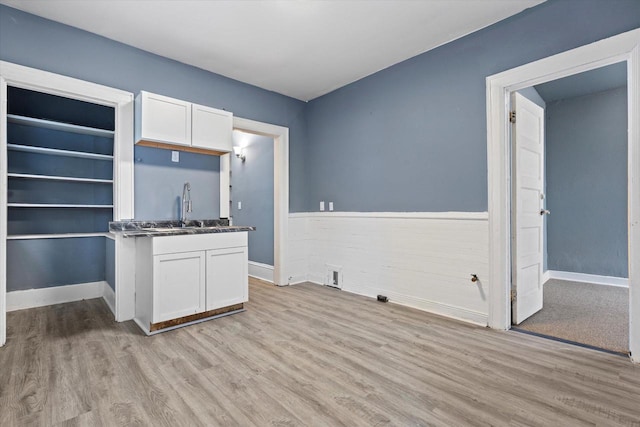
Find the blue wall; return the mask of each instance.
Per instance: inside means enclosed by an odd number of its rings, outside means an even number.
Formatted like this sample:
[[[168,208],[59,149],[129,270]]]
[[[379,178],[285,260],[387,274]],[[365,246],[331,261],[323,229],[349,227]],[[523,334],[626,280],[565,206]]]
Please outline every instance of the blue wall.
[[[100,281],[105,280],[106,257],[104,237],[92,238],[45,239],[31,240],[7,240],[7,291],[21,290]]]
[[[626,87],[603,92],[547,103],[546,118],[546,150],[547,208],[552,212],[548,219],[548,268],[553,270],[620,277],[628,277],[627,200],[627,98]]]
[[[109,238],[105,238],[105,279],[111,288],[115,291],[115,241]]]
[[[220,193],[219,157],[185,152],[179,152],[179,164],[171,161],[171,151],[145,147],[136,147],[135,156],[135,178],[136,218],[146,220],[179,219],[181,214],[181,201],[184,182],[190,182],[191,188],[192,212],[187,214],[189,219],[210,219],[219,217]],[[145,203],[138,203],[138,199],[143,199]]]
[[[237,116],[288,127],[290,131],[290,206],[292,211],[303,211],[305,204],[305,160],[304,151],[306,135],[305,120],[305,103],[156,55],[71,27],[0,5],[0,59],[129,91],[135,94],[142,90],[231,111]],[[153,203],[154,193],[160,189],[148,175],[145,179],[149,186],[136,194],[135,208],[146,215],[146,204]],[[135,165],[135,175],[154,173],[145,169],[145,165],[155,160],[148,158],[152,151],[142,150],[137,146],[135,156],[143,160]]]
[[[306,210],[316,211],[320,200],[334,201],[336,211],[487,211],[486,93],[485,78],[498,72],[636,28],[640,26],[640,0],[560,1],[547,2],[479,31],[377,73],[310,102],[308,107],[307,196]]]
[[[233,224],[255,226],[256,230],[249,233],[249,260],[273,266],[274,262],[274,142],[272,138],[234,131],[234,146],[244,147],[246,157],[245,162],[231,155],[231,169],[232,173],[231,182],[232,187],[231,191]],[[242,202],[242,209],[238,210],[238,202]]]

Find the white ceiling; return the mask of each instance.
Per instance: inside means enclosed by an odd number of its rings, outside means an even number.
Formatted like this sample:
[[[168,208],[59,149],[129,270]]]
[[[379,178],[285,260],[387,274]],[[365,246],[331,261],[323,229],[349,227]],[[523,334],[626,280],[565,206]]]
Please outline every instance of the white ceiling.
[[[288,1],[162,0],[0,0],[2,4],[95,33],[120,42],[241,81],[302,100],[310,100],[383,69],[499,21],[545,0],[425,0],[331,1],[309,0]]]

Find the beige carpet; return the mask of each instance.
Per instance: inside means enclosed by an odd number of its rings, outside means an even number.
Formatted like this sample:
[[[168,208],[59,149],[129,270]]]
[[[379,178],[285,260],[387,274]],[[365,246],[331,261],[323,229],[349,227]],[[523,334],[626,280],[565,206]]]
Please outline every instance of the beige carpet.
[[[629,300],[627,288],[563,281],[551,279],[544,285],[544,305],[542,310],[520,324],[517,328],[536,333],[618,352],[628,353],[628,314]]]

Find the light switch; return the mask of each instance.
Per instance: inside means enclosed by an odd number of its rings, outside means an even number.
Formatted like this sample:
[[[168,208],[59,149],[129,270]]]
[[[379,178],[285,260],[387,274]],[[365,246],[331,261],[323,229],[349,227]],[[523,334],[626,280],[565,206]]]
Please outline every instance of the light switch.
[[[324,201],[320,201],[320,211],[324,211],[325,209],[325,203]]]
[[[173,162],[179,162],[179,151],[172,151],[171,160]]]
[[[334,206],[333,202],[329,202],[329,211],[333,211],[334,210]]]
[[[240,200],[238,203],[238,210],[241,210],[242,208],[242,203]]]

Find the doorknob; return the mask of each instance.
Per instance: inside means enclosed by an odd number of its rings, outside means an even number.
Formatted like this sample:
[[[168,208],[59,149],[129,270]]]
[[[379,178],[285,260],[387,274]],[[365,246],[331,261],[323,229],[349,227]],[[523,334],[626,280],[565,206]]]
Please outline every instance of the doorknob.
[[[549,210],[545,209],[541,209],[540,211],[540,215],[549,215],[551,212]]]

